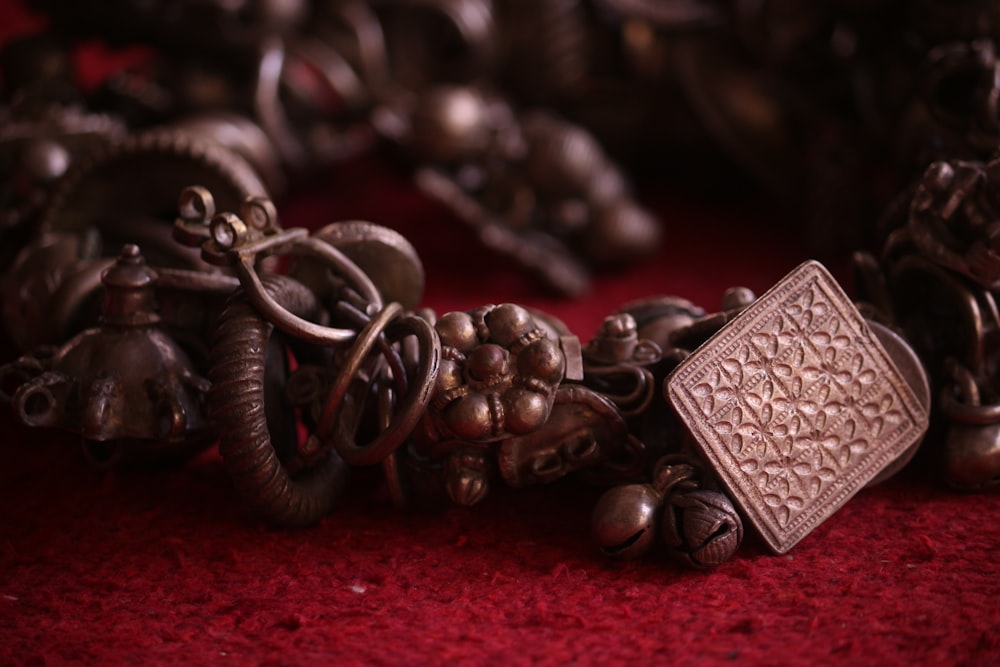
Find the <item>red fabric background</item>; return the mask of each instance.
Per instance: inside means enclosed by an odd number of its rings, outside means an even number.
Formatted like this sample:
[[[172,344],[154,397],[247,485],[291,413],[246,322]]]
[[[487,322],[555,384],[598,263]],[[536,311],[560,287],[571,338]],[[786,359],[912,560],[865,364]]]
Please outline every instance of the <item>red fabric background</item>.
[[[955,494],[941,488],[935,474],[933,437],[910,468],[883,485],[863,492],[784,557],[767,555],[750,537],[734,560],[711,572],[687,572],[655,557],[632,563],[608,563],[589,542],[589,513],[599,491],[569,482],[518,491],[498,490],[480,507],[410,514],[393,509],[375,471],[360,471],[340,509],[313,529],[292,531],[264,528],[240,504],[213,450],[180,468],[158,471],[96,471],[85,465],[71,437],[22,429],[5,412],[0,429],[0,664],[50,665],[221,664],[670,664],[996,664],[1000,659],[1000,614],[997,610],[1000,496]],[[370,161],[344,167],[281,204],[285,226],[313,226],[357,216],[401,229],[414,242],[429,272],[425,304],[441,312],[509,300],[535,306],[559,316],[586,341],[603,317],[624,301],[659,293],[679,294],[713,310],[724,288],[741,283],[761,292],[808,255],[773,205],[694,202],[673,193],[649,193],[668,226],[666,241],[654,260],[619,273],[600,275],[590,295],[574,302],[545,299],[531,282],[476,246],[471,235],[405,183]],[[21,14],[5,6],[0,23],[8,28]]]

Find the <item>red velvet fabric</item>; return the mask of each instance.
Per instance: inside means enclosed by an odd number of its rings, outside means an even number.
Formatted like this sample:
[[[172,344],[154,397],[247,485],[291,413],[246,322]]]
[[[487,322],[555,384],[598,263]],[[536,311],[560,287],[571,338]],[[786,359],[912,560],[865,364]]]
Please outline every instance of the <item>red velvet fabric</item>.
[[[413,514],[393,509],[376,470],[360,470],[338,511],[309,530],[277,530],[263,526],[240,503],[213,449],[182,466],[164,470],[95,471],[84,462],[72,437],[25,429],[5,413],[0,429],[0,665],[327,664],[550,664],[883,664],[988,665],[1000,662],[999,495],[959,495],[942,488],[935,473],[935,438],[903,473],[879,487],[867,489],[785,556],[769,556],[750,536],[735,559],[712,571],[685,571],[657,557],[624,564],[606,561],[589,542],[589,515],[599,490],[568,481],[519,491],[497,489],[481,506]],[[284,225],[316,227],[338,219],[362,217],[400,229],[415,243],[428,271],[425,304],[441,312],[512,300],[555,313],[586,341],[604,316],[625,301],[658,293],[676,293],[714,310],[725,287],[743,283],[759,293],[809,255],[798,241],[795,227],[769,203],[695,202],[670,192],[646,193],[667,224],[666,241],[653,260],[597,278],[590,294],[573,302],[548,299],[525,277],[476,245],[473,236],[399,177],[367,160],[337,170],[280,203]],[[832,262],[842,276],[843,257]]]

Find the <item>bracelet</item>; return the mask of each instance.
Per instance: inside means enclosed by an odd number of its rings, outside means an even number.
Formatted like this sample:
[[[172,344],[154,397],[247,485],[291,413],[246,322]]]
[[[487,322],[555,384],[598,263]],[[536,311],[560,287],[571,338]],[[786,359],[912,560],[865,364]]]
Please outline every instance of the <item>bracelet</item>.
[[[289,3],[290,13],[232,31],[193,31],[196,49],[159,76],[125,71],[111,78],[88,110],[67,87],[67,48],[43,34],[4,47],[5,121],[0,138],[13,188],[3,196],[3,305],[8,335],[21,356],[0,367],[0,397],[26,425],[63,428],[81,436],[87,456],[98,465],[183,458],[216,443],[239,492],[263,520],[288,527],[313,524],[333,509],[351,468],[380,465],[392,498],[401,507],[480,502],[498,482],[517,487],[573,476],[608,488],[595,505],[592,533],[609,557],[637,557],[657,543],[677,561],[697,567],[718,565],[739,549],[746,522],[772,551],[783,554],[863,488],[891,476],[911,459],[928,427],[933,401],[948,421],[946,480],[962,488],[987,488],[996,477],[993,331],[996,325],[995,161],[950,156],[931,162],[880,223],[881,255],[854,255],[860,295],[853,302],[820,263],[807,261],[759,297],[740,287],[725,293],[721,311],[708,314],[680,297],[653,297],[621,306],[586,345],[551,315],[509,303],[438,315],[421,308],[423,268],[410,242],[392,229],[362,221],[335,223],[316,231],[282,228],[272,197],[294,178],[372,148],[376,137],[416,164],[414,182],[477,231],[483,243],[510,258],[558,294],[580,295],[591,265],[635,261],[660,241],[659,223],[634,200],[623,174],[589,131],[548,111],[527,112],[487,88],[434,82],[447,77],[415,29],[396,26],[399,17],[443,20],[467,52],[459,65],[475,69],[502,32],[500,10],[472,1],[413,8],[405,3],[350,3],[322,10]],[[55,33],[71,39],[95,30],[111,41],[140,41],[172,54],[177,26],[158,25],[125,1],[87,12],[37,2],[52,18]],[[726,17],[704,8],[660,15],[653,4],[605,1],[599,5],[630,20],[625,36],[708,30]],[[694,89],[702,67],[716,67],[721,81],[731,74],[706,44],[679,40],[681,79]],[[987,68],[993,53],[979,42],[931,56],[955,68]],[[234,11],[220,6],[198,27],[234,28]],[[716,117],[738,155],[751,135]],[[101,20],[110,10],[126,12],[124,35]],[[197,72],[208,55],[225,57],[220,71]],[[210,92],[226,110],[205,112]],[[954,74],[940,67],[935,92]],[[310,11],[322,19],[308,29],[301,17]],[[426,70],[409,71],[407,54]],[[651,68],[658,49],[642,51]]]

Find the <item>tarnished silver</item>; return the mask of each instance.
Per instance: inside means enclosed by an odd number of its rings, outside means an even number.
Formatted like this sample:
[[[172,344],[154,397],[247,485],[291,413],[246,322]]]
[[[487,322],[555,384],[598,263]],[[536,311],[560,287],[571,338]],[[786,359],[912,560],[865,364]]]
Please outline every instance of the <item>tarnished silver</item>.
[[[732,556],[741,545],[743,534],[742,520],[727,496],[705,485],[706,479],[697,462],[683,455],[673,454],[661,458],[656,464],[650,483],[617,486],[605,492],[593,510],[592,533],[602,551],[611,558],[631,559],[645,555],[660,541],[670,557],[688,566],[697,567],[717,566]]]
[[[606,317],[596,337],[590,340],[583,353],[585,360],[585,377],[592,387],[599,390],[616,404],[626,418],[640,415],[646,411],[658,390],[653,372],[649,369],[661,360],[663,353],[658,345],[647,339],[638,339],[638,324],[630,313],[622,313]]]
[[[611,162],[592,135],[582,128],[545,112],[516,114],[506,101],[473,87],[440,86],[427,91],[411,109],[386,110],[376,118],[381,131],[406,147],[422,164],[417,170],[415,180],[423,191],[447,205],[464,222],[474,228],[483,243],[521,265],[555,291],[564,295],[580,295],[589,284],[589,265],[616,265],[651,252],[659,245],[661,231],[658,221],[632,198],[621,171]]]
[[[0,268],[6,269],[21,247],[32,241],[39,219],[63,176],[90,153],[125,137],[126,126],[116,115],[89,110],[72,96],[72,66],[69,55],[59,43],[45,36],[29,36],[4,44],[0,59],[0,69],[6,94],[0,96],[0,177],[3,181],[0,191]]]
[[[209,386],[186,353],[161,327],[155,301],[156,272],[149,268],[136,245],[126,245],[117,261],[100,274],[103,297],[100,324],[73,337],[57,350],[45,348],[0,368],[0,386],[12,393],[1,398],[10,402],[21,421],[30,426],[61,427],[81,436],[87,454],[94,462],[102,464],[167,455],[181,456],[207,444],[212,435],[203,402]]]
[[[410,311],[418,308],[423,297],[425,283],[424,268],[415,249],[401,234],[389,228],[366,221],[342,221],[325,226],[315,232],[312,237],[323,241],[343,253],[370,278],[377,293],[386,301],[399,303]],[[300,259],[289,271],[290,275],[307,285],[322,298],[330,296],[332,276],[329,267],[317,262]]]
[[[517,98],[529,100],[531,104],[554,104],[583,95],[599,54],[595,48],[587,4],[582,0],[509,0],[496,7],[498,31],[506,48],[506,57],[499,78]]]
[[[920,439],[928,426],[928,411],[841,288],[822,266],[812,261],[800,266],[739,314],[675,369],[665,386],[671,401],[691,432],[701,452],[768,546],[778,553],[786,552]]]
[[[282,388],[290,371],[284,346],[272,336],[273,326],[263,320],[246,299],[239,299],[229,306],[221,316],[209,377],[212,383],[210,398],[211,413],[221,435],[220,450],[237,489],[263,518],[282,525],[302,525],[312,523],[329,513],[341,492],[345,478],[345,466],[334,450],[311,454],[308,468],[295,470],[297,436],[293,412],[282,406]],[[261,286],[297,315],[307,316],[317,307],[313,295],[298,283],[275,276],[263,279]]]
[[[1000,142],[1000,110],[997,97],[997,75],[998,63],[995,43],[991,40],[945,42],[928,51],[921,65],[922,72],[916,94],[903,112],[899,130],[901,137],[898,150],[902,158],[919,169],[935,160],[988,159]]]
[[[113,143],[81,160],[60,182],[39,223],[43,231],[78,231],[96,227],[108,240],[136,234],[134,227],[151,222],[159,223],[147,233],[150,247],[155,240],[158,252],[178,254],[183,249],[170,241],[170,226],[176,214],[178,192],[193,182],[211,190],[218,205],[231,209],[237,209],[246,197],[267,197],[267,190],[253,168],[235,152],[202,136],[171,128],[158,128],[132,134],[122,141]]]
[[[100,289],[100,275],[114,260],[103,257],[100,233],[91,229],[74,233],[66,232],[43,233],[25,245],[14,259],[0,283],[0,292],[3,296],[4,327],[7,335],[19,352],[27,352],[41,344],[58,345],[93,322],[95,313],[86,313]]]
[[[175,236],[186,244],[199,246],[207,263],[232,267],[242,286],[221,317],[212,353],[210,405],[219,427],[221,452],[239,487],[268,519],[285,524],[309,524],[326,514],[339,488],[341,460],[353,465],[378,464],[393,453],[422,418],[438,375],[441,347],[431,325],[394,302],[384,304],[382,294],[368,275],[324,236],[350,250],[359,230],[357,223],[340,234],[330,226],[314,237],[301,230],[282,230],[270,200],[248,198],[239,214],[217,213],[210,191],[194,186],[181,193],[180,216],[175,223]],[[330,306],[324,309],[312,290],[292,279],[258,273],[259,263],[263,256],[282,254],[307,260],[336,277],[332,285],[314,276],[317,292],[325,295]],[[369,442],[358,443],[363,408],[369,394],[384,385],[392,388],[398,402],[389,420]],[[382,242],[369,257],[354,247],[355,255],[363,257],[369,269],[387,270],[400,254],[413,257],[398,237],[367,225],[361,229]],[[293,429],[273,426],[282,414],[281,404],[297,406],[307,413],[311,434],[299,443]],[[403,363],[397,346],[410,337],[416,341],[416,363],[408,367]],[[301,366],[294,376],[285,359],[291,353]],[[275,443],[272,433],[283,435],[285,441]],[[283,334],[286,342],[274,337],[277,330]]]
[[[503,445],[512,438],[521,438],[547,427],[556,403],[559,386],[565,376],[567,364],[563,347],[537,324],[529,311],[513,303],[486,307],[470,312],[450,312],[437,319],[434,326],[441,343],[442,359],[429,409],[422,419],[412,441],[416,456],[442,463],[445,476],[442,482],[452,500],[458,504],[473,505],[486,496],[500,456],[505,458],[506,477],[516,484],[521,481],[519,461],[514,460],[514,449]],[[530,449],[523,455],[530,460],[542,460],[543,454]]]
[[[996,340],[1000,326],[1000,164],[991,155],[1000,136],[1000,14],[991,3],[857,3],[582,1],[386,0],[155,3],[113,0],[97,6],[28,0],[49,16],[52,35],[151,45],[156,51],[87,92],[74,85],[69,43],[43,36],[11,41],[0,49],[0,269],[4,328],[22,357],[0,368],[0,391],[23,422],[76,432],[94,462],[185,456],[216,438],[235,484],[264,519],[283,525],[309,525],[331,510],[350,467],[380,465],[399,505],[476,504],[498,483],[518,487],[572,477],[611,488],[594,509],[594,537],[609,555],[631,558],[656,546],[688,566],[716,566],[734,553],[742,537],[741,511],[777,552],[788,549],[864,485],[878,482],[905,466],[918,446],[932,402],[949,423],[942,452],[946,480],[966,490],[992,487],[1000,476],[1000,391]],[[361,153],[394,157],[424,193],[444,204],[488,246],[561,295],[582,295],[595,267],[627,265],[653,252],[664,237],[658,222],[632,195],[620,158],[662,182],[729,197],[739,179],[728,161],[801,210],[806,238],[840,243],[847,221],[864,220],[881,193],[875,184],[923,173],[881,224],[882,255],[857,255],[861,314],[818,265],[807,264],[759,299],[746,288],[731,288],[711,314],[679,297],[659,296],[628,303],[607,317],[585,346],[557,318],[511,303],[437,315],[421,308],[425,271],[411,243],[390,228],[356,219],[315,230],[282,228],[273,198]]]
[[[881,261],[861,253],[854,258],[862,292],[861,296],[876,317],[900,329],[915,346],[933,381],[936,405],[949,423],[944,442],[938,453],[946,482],[964,490],[981,490],[996,487],[1000,467],[1000,403],[996,370],[999,355],[994,339],[1000,323],[995,293],[1000,286],[1000,246],[997,242],[999,207],[996,159],[989,162],[958,160],[934,162],[922,175],[909,197],[904,199],[887,220]]]

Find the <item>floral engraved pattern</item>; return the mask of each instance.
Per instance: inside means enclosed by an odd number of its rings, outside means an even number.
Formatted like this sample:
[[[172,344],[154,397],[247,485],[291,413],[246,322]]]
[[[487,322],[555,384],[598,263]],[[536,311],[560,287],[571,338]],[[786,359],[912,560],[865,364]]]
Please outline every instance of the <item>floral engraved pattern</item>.
[[[822,266],[812,261],[799,267],[679,366],[668,382],[669,397],[731,493],[774,550],[784,552],[837,509],[874,476],[916,441],[926,428],[927,414],[845,294]]]

